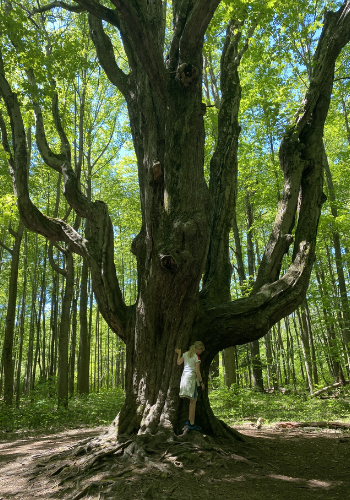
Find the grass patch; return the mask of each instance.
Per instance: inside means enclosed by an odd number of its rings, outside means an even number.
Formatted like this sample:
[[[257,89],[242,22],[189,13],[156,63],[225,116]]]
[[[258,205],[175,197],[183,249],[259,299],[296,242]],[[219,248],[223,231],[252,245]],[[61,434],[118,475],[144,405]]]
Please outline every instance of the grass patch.
[[[264,418],[266,424],[281,421],[350,421],[350,386],[338,389],[338,397],[329,399],[310,398],[306,393],[295,393],[283,394],[279,392],[269,394],[247,389],[241,389],[234,386],[229,389],[222,385],[210,393],[210,400],[215,415],[230,425],[235,425],[247,422],[255,422],[260,417]],[[41,432],[54,432],[66,429],[107,425],[111,423],[120,410],[124,402],[124,394],[121,388],[105,390],[85,396],[76,396],[70,399],[68,409],[57,408],[57,400],[55,386],[39,385],[35,391],[29,397],[22,399],[19,407],[8,408],[0,401],[0,432],[26,432],[30,431]]]
[[[249,421],[254,422],[260,417],[264,418],[266,423],[273,423],[279,421],[297,421],[301,422],[326,420],[327,421],[349,421],[350,415],[350,391],[348,386],[340,389],[338,397],[327,399],[311,398],[305,393],[297,393],[283,394],[279,392],[269,394],[247,389],[240,389],[236,387],[232,387],[228,389],[224,387],[217,389],[210,393],[210,397],[211,405],[216,416],[223,420],[230,425],[242,423]]]

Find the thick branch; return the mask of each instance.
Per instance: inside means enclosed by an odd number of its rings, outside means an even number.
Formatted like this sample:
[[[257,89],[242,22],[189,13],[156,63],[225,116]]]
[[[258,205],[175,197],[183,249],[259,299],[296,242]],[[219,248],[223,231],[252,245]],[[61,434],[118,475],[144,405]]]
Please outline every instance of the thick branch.
[[[99,61],[111,83],[117,87],[127,100],[129,89],[128,77],[119,67],[116,62],[113,47],[109,37],[105,33],[103,29],[102,21],[96,17],[90,14],[89,19],[90,36],[94,44]]]
[[[70,161],[68,162],[71,163],[71,150],[69,142],[66,134],[62,125],[60,116],[59,112],[58,99],[58,95],[56,91],[54,91],[52,97],[52,113],[55,125],[56,130],[60,138],[61,144],[61,150],[64,155],[66,161]],[[52,85],[55,86],[55,82],[53,82]]]
[[[183,62],[191,63],[196,60],[199,49],[202,47],[205,33],[217,7],[220,3],[220,0],[197,0],[191,12],[188,16],[179,44],[180,61]],[[185,5],[188,2],[184,2]]]
[[[48,4],[39,8],[33,9],[32,14],[38,13],[42,13],[59,7],[64,9],[75,13],[79,13],[88,11],[97,17],[106,21],[111,24],[115,26],[119,29],[120,25],[119,18],[117,14],[114,10],[108,8],[93,0],[85,0],[81,1],[77,0],[76,3],[80,5],[73,6],[61,1],[55,1]]]
[[[50,148],[47,141],[41,108],[35,98],[33,103],[36,125],[36,140],[41,156],[47,165],[63,175],[64,181],[64,194],[69,204],[76,212],[79,216],[94,219],[96,210],[93,203],[88,200],[80,191],[78,179],[71,166],[71,155],[69,142],[61,123],[58,105],[58,95],[54,91],[52,99],[52,112],[56,129],[60,138],[61,144],[61,154],[55,154]],[[29,70],[27,73],[30,84],[34,90],[35,95],[38,91],[33,71]]]
[[[326,12],[324,25],[312,63],[312,71],[309,88],[304,99],[302,108],[298,111],[297,125],[299,131],[306,124],[320,95],[324,90],[324,86],[327,85],[327,81],[331,77],[333,82],[335,62],[343,47],[349,41],[350,21],[350,1],[346,0],[337,12]]]
[[[60,173],[61,171],[61,165],[65,158],[64,154],[57,154],[52,151],[48,144],[46,137],[42,113],[39,105],[37,101],[33,95],[32,100],[33,108],[34,108],[36,132],[36,140],[40,153],[46,164],[55,170]],[[37,85],[35,79],[34,73],[31,68],[27,73],[28,80],[35,94],[37,95],[38,91]]]
[[[313,91],[307,93],[305,107],[308,111],[308,122],[298,131],[300,121],[283,139],[280,152],[280,161],[285,174],[285,186],[283,198],[272,235],[259,270],[259,274],[251,296],[226,305],[205,308],[203,320],[197,328],[205,334],[201,337],[210,344],[214,343],[218,350],[237,344],[242,344],[262,337],[272,325],[293,311],[303,301],[308,285],[314,259],[318,223],[322,204],[325,199],[323,192],[323,129],[328,110],[332,88],[334,64],[340,51],[339,42],[335,51],[331,46],[332,32],[337,25],[343,34],[342,44],[344,45],[350,40],[350,17],[349,0],[342,9],[331,16],[337,16],[337,23],[327,23],[330,32],[324,34],[319,43],[322,49],[318,48],[317,54],[323,53],[330,70],[323,73],[323,78],[319,79],[318,72],[311,84]],[[292,263],[283,277],[277,279],[276,274],[279,270],[283,255],[292,240],[289,234],[298,205],[298,222],[296,230]],[[338,26],[340,18],[348,28],[347,32]],[[332,60],[328,56],[328,48],[332,53]],[[320,72],[324,61],[319,60]],[[317,98],[313,103],[315,94]]]
[[[84,242],[80,235],[74,231],[67,224],[60,220],[47,217],[40,212],[33,204],[30,199],[28,189],[28,175],[27,170],[28,156],[25,131],[21,113],[16,94],[13,93],[5,77],[2,56],[0,52],[0,93],[6,106],[11,125],[13,150],[8,162],[18,202],[18,206],[21,217],[26,227],[33,230],[54,241],[63,241],[70,242],[74,248],[74,252],[84,255]],[[5,125],[2,119],[2,136],[7,140],[7,133],[3,131]]]
[[[46,12],[55,8],[62,8],[69,11],[76,13],[80,13],[85,11],[85,9],[79,6],[73,6],[61,1],[55,1],[51,3],[37,8],[34,8],[31,13],[32,15],[36,13],[42,13]]]
[[[55,271],[59,274],[66,276],[67,274],[67,270],[59,267],[54,260],[53,253],[53,242],[50,242],[48,250],[49,261],[52,268]],[[61,247],[60,250],[63,250]]]
[[[0,111],[0,121],[1,139],[3,147],[7,156],[9,162],[13,165],[14,161],[11,149],[9,145],[6,127],[1,110]]]
[[[188,12],[189,4],[189,0],[183,0],[182,2],[178,1],[173,1],[173,22],[174,30],[169,52],[169,56],[168,67],[173,71],[176,69],[179,63],[179,50],[180,40],[186,23]]]
[[[145,20],[147,19],[146,13],[141,11],[140,6],[137,10],[133,5],[125,0],[111,0],[116,8],[117,12],[107,9],[98,3],[91,0],[77,0],[79,4],[96,17],[100,19],[105,20],[116,26],[120,29],[123,38],[131,41],[133,48],[149,79],[154,88],[160,97],[163,97],[165,88],[166,78],[162,57],[162,50],[157,47],[153,37],[152,31]],[[114,23],[109,20],[112,12],[115,17]],[[106,15],[106,9],[108,12],[108,18]]]
[[[16,94],[12,92],[4,74],[1,56],[0,53],[0,93],[5,103],[12,127],[13,164],[9,161],[10,170],[18,203],[19,211],[24,224],[30,229],[44,236],[51,241],[64,241],[70,249],[86,258],[92,273],[94,291],[102,314],[113,330],[123,339],[125,338],[126,309],[120,289],[114,264],[114,247],[113,230],[106,206],[103,202],[88,202],[91,230],[88,241],[83,238],[71,227],[62,220],[48,217],[41,213],[31,202],[28,189],[28,179],[27,166],[28,158],[23,121]],[[68,159],[61,164],[61,169],[65,183],[66,196],[71,205],[76,205],[79,201],[79,197],[84,198],[78,189],[77,180]],[[74,196],[78,196],[78,200],[74,200]]]
[[[12,255],[13,254],[13,250],[8,247],[8,246],[1,241],[0,242],[0,246],[3,248]]]
[[[254,295],[216,306],[203,306],[203,314],[195,329],[201,332],[201,339],[217,352],[223,349],[236,345],[244,344],[263,337],[275,323],[292,312],[302,302],[312,268],[312,248],[306,243],[300,247],[297,257],[284,276],[279,280],[262,288]]]
[[[325,23],[313,61],[313,70],[309,88],[305,96],[302,107],[295,121],[295,125],[285,134],[280,147],[280,162],[284,175],[284,189],[272,233],[264,254],[254,288],[254,293],[264,284],[278,279],[283,257],[292,241],[291,234],[295,221],[296,213],[302,182],[305,188],[309,174],[320,167],[323,148],[322,139],[323,129],[328,110],[332,90],[335,62],[343,46],[350,40],[350,1],[347,0],[337,13],[327,13]],[[303,220],[299,213],[297,234],[308,238],[308,227],[312,233],[311,221]],[[298,250],[298,242],[301,236],[296,239],[294,255]],[[301,195],[303,201],[307,200],[304,190]],[[308,210],[313,211],[311,206]]]
[[[229,259],[229,233],[232,221],[234,217],[236,203],[238,163],[237,159],[238,143],[240,128],[238,121],[241,93],[241,89],[238,70],[242,56],[248,46],[247,38],[244,49],[239,51],[239,44],[241,37],[241,27],[243,23],[231,20],[228,25],[221,60],[221,91],[222,95],[218,119],[218,142],[210,164],[210,180],[209,187],[212,200],[211,223],[211,235],[205,274],[203,280],[202,297],[213,303],[218,303],[230,300],[231,265]],[[252,37],[257,23],[256,18],[247,36]]]

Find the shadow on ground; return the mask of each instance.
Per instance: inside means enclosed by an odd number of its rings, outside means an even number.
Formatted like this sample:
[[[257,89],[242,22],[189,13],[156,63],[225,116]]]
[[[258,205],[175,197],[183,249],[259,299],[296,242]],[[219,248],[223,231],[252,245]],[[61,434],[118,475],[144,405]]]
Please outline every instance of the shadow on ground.
[[[350,432],[310,429],[280,430],[266,427],[259,430],[246,426],[236,428],[249,439],[247,443],[234,445],[222,442],[204,447],[199,443],[211,443],[210,438],[198,436],[198,445],[194,439],[190,445],[185,442],[173,444],[165,443],[162,447],[155,449],[149,443],[147,458],[142,460],[131,460],[122,455],[107,457],[96,464],[78,482],[74,481],[74,474],[69,474],[73,465],[62,460],[62,466],[57,461],[43,474],[38,473],[52,455],[61,450],[72,448],[78,441],[99,435],[103,429],[81,429],[57,434],[26,438],[17,438],[14,434],[8,439],[0,441],[0,499],[28,500],[39,497],[43,498],[86,499],[90,498],[134,500],[207,499],[263,500],[350,499],[350,482],[348,473],[350,450]]]

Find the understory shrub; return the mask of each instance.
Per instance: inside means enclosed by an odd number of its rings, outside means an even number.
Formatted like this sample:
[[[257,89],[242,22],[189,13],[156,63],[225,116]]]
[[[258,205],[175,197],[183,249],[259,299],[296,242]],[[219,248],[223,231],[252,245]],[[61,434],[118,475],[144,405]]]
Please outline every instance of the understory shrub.
[[[249,421],[254,422],[260,417],[265,419],[265,423],[273,423],[279,421],[298,421],[302,422],[332,420],[348,421],[350,416],[350,390],[348,385],[339,389],[328,399],[312,398],[306,393],[293,391],[283,394],[278,391],[271,393],[261,392],[249,389],[242,389],[235,386],[228,388],[222,386],[210,392],[210,399],[213,410],[216,415],[230,425],[242,423]]]
[[[87,395],[75,396],[69,400],[68,408],[61,407],[57,408],[57,401],[56,397],[48,395],[47,390],[42,388],[32,392],[30,396],[22,399],[19,406],[15,405],[11,408],[6,407],[3,402],[0,402],[0,431],[9,432],[19,430],[58,430],[64,428],[71,428],[97,426],[106,425],[112,422],[122,407],[124,400],[124,394],[121,388],[105,390]]]

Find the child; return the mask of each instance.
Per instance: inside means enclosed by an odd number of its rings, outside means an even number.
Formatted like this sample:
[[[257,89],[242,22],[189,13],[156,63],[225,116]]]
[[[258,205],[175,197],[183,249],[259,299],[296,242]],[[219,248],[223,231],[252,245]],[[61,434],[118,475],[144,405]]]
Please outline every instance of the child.
[[[181,349],[174,349],[178,356],[177,361],[178,366],[184,362],[184,368],[181,379],[180,386],[180,397],[185,397],[190,399],[189,414],[189,420],[185,423],[189,429],[196,430],[201,430],[201,426],[195,425],[195,414],[197,395],[197,380],[201,386],[202,390],[205,388],[200,371],[200,360],[199,356],[205,349],[204,345],[201,341],[197,341],[190,347],[189,351],[185,352],[181,358]]]

